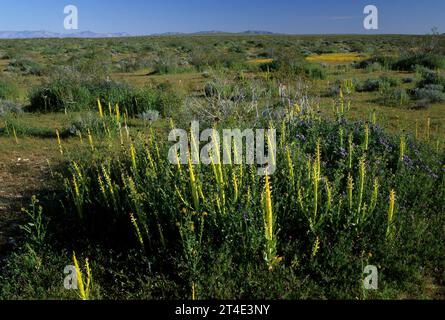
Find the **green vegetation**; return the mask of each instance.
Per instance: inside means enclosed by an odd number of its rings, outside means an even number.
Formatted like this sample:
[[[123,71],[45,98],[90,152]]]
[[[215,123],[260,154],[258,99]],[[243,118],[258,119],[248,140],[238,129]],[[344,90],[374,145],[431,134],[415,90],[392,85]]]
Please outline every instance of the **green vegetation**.
[[[445,266],[445,154],[443,130],[445,101],[444,38],[434,34],[434,46],[427,46],[432,36],[249,36],[215,35],[101,39],[54,39],[1,41],[0,80],[0,179],[0,299],[357,299],[444,298]],[[257,166],[245,164],[173,164],[168,161],[170,129],[189,129],[192,120],[199,120],[202,128],[277,129],[276,172],[266,177],[257,175]],[[364,266],[375,265],[379,271],[379,291],[363,289]],[[63,289],[64,268],[68,265],[74,265],[79,275],[79,291]],[[206,143],[189,139],[190,147],[201,149]],[[228,147],[220,144],[220,153]]]

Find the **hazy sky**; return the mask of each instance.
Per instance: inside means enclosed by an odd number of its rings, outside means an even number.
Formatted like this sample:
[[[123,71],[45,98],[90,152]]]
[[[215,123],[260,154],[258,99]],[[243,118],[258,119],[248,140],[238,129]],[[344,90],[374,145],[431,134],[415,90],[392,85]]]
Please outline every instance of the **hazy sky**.
[[[308,0],[170,0],[20,0],[0,0],[0,31],[44,30],[58,32],[63,32],[64,6],[70,4],[77,5],[79,12],[79,31],[110,32],[127,32],[135,35],[168,32],[194,32],[208,30],[217,30],[235,32],[250,30],[261,30],[274,32],[303,34],[312,33],[413,33],[422,34],[430,32],[432,27],[437,26],[440,32],[445,32],[445,0]],[[368,31],[363,28],[363,8],[369,4],[376,5],[379,10],[379,31]]]

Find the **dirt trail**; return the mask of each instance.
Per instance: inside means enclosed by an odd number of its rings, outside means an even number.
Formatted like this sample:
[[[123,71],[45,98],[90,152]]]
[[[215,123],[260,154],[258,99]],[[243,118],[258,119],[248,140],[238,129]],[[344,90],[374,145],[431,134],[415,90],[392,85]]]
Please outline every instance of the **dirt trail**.
[[[24,220],[24,215],[21,211],[21,208],[29,206],[31,196],[41,190],[45,188],[46,179],[50,176],[49,169],[46,158],[32,152],[26,153],[18,150],[10,151],[3,152],[0,161],[0,258],[17,244],[17,238],[20,236],[19,227],[20,222]]]

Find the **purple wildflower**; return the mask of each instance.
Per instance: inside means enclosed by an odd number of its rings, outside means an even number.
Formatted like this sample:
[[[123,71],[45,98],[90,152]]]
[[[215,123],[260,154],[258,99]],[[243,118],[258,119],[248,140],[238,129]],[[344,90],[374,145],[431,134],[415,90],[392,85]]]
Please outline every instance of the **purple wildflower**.
[[[296,136],[297,140],[304,141],[306,140],[305,136],[301,134],[302,135],[298,134]]]
[[[411,169],[413,166],[413,162],[411,158],[408,155],[404,155],[403,160],[406,166],[410,167]]]

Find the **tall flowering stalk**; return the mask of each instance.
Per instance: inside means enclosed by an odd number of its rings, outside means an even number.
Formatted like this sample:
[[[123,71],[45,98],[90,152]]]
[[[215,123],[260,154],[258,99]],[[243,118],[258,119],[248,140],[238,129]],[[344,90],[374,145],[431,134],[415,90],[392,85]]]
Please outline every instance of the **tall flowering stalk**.
[[[400,155],[399,153],[400,157],[399,158],[401,162],[403,162],[405,154],[406,148],[406,142],[405,137],[403,134],[400,138],[400,148],[399,146]]]
[[[393,226],[394,228],[393,223],[395,207],[395,198],[396,194],[394,190],[390,190],[389,206],[388,210],[387,223],[386,238],[388,239],[392,238],[394,234],[393,231],[394,231]]]
[[[344,146],[344,131],[343,127],[340,127],[339,130],[340,146],[343,150]]]
[[[88,259],[85,260],[86,273],[86,283],[84,280],[76,256],[75,252],[73,252],[73,260],[76,271],[77,284],[79,292],[79,295],[82,300],[89,300],[90,298],[90,291],[92,282],[91,271]]]
[[[361,214],[362,208],[363,196],[365,177],[366,172],[365,165],[365,158],[361,158],[363,159],[360,159],[359,168],[359,201],[357,213],[357,223]]]
[[[194,208],[196,212],[197,211],[199,210],[199,199],[198,188],[192,164],[191,165],[191,160],[189,155],[188,159],[189,171],[189,177],[191,188],[192,196],[194,204]]]
[[[266,218],[266,239],[270,242],[273,238],[273,213],[272,209],[271,192],[270,187],[269,178],[266,174],[265,195],[265,212]]]
[[[369,137],[369,126],[367,122],[365,125],[364,133],[365,132],[364,149],[365,152],[368,151]]]
[[[295,178],[294,171],[293,162],[290,150],[290,149],[287,145],[286,149],[287,163],[288,164],[289,178],[291,182],[292,187],[296,186],[295,185]]]
[[[90,129],[88,128],[87,130],[89,143],[90,145],[90,147],[91,149],[93,153],[95,149],[94,147],[94,144],[92,135]]]
[[[132,163],[132,167],[135,173],[136,171],[137,173],[137,167],[136,156],[136,152],[135,148],[133,144],[131,144],[130,147],[130,151]]]
[[[283,259],[277,256],[277,240],[274,231],[275,218],[273,214],[270,183],[268,174],[266,175],[265,190],[262,197],[264,216],[265,236],[266,242],[265,247],[264,258],[267,264],[270,271]]]
[[[373,212],[376,206],[378,198],[379,190],[380,184],[379,186],[378,178],[375,178],[374,181],[373,188],[373,192],[370,205],[370,212]]]
[[[353,179],[351,175],[352,174],[348,174],[347,187],[348,200],[349,206],[349,211],[352,212],[353,193]]]
[[[140,230],[139,226],[136,219],[133,214],[134,213],[130,213],[130,220],[135,230],[137,238],[139,242],[143,249],[144,246],[144,243],[141,231]]]
[[[63,150],[61,141],[60,134],[58,129],[56,129],[57,143],[58,141],[59,151],[62,156],[63,154]],[[15,128],[14,130],[14,135],[15,133]],[[15,136],[16,138],[16,135]]]
[[[119,123],[120,123],[120,118],[121,118],[119,106],[117,103],[115,108],[116,112],[116,122]]]
[[[97,99],[98,109],[100,118],[103,118],[104,117],[102,104],[101,103],[100,99]]]
[[[318,213],[318,202],[319,184],[321,173],[321,158],[320,143],[320,139],[318,139],[316,147],[316,157],[315,161],[313,165],[312,179],[313,187],[314,199],[313,197],[314,204],[313,202],[314,210],[313,217],[314,221],[314,223]]]
[[[14,139],[16,144],[20,144],[19,143],[15,127],[14,126],[12,127]],[[61,144],[59,144],[60,148],[61,148]],[[61,152],[63,153],[63,150],[61,149],[62,151]],[[60,142],[60,139],[59,140]]]

